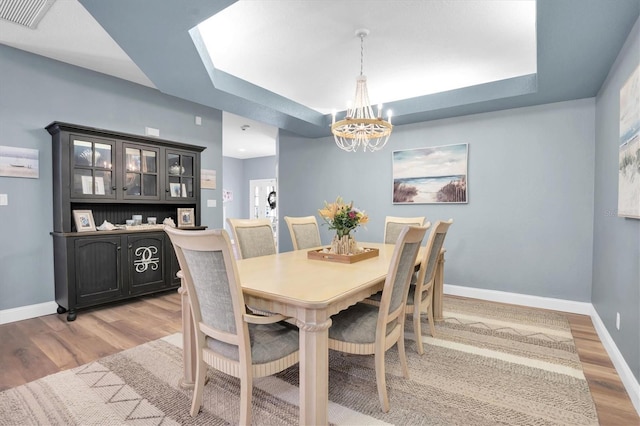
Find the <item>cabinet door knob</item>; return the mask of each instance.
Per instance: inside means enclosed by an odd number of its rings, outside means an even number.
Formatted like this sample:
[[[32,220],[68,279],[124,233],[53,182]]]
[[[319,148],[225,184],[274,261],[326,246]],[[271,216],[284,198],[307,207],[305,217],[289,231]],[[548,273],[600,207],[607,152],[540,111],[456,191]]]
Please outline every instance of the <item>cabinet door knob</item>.
[[[132,244],[129,244],[128,247],[130,249],[133,247]]]
[[[112,186],[112,188],[110,188],[114,191],[118,189],[117,188],[116,186]]]
[[[120,251],[121,250],[121,246],[117,246],[117,250]]]
[[[126,191],[128,189],[125,185],[125,187],[123,187],[123,190]]]

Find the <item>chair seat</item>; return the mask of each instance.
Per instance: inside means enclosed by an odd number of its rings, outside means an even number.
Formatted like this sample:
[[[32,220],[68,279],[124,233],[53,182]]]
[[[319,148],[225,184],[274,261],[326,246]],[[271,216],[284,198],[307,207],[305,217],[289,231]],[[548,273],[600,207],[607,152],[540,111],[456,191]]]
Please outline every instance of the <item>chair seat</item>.
[[[299,339],[298,329],[277,323],[270,324],[248,324],[250,337],[252,361],[255,364],[264,364],[284,357],[298,351]],[[206,340],[207,346],[214,351],[232,360],[238,361],[239,355],[237,346],[228,344],[207,336]]]
[[[379,312],[379,307],[364,303],[359,303],[346,309],[331,317],[332,321],[332,325],[329,329],[329,339],[362,344],[374,343],[376,336],[376,330]],[[387,334],[391,331],[397,322],[396,319],[387,325]]]

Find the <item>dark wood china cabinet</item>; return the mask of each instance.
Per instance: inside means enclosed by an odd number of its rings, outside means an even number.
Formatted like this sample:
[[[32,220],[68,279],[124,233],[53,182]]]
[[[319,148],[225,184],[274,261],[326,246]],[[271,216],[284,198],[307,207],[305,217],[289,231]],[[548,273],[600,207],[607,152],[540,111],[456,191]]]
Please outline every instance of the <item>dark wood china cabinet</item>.
[[[160,225],[165,218],[172,218],[177,225],[177,208],[194,208],[195,229],[203,229],[200,225],[200,156],[204,147],[55,121],[45,128],[52,135],[53,151],[53,233],[55,284],[55,294],[59,314],[67,312],[67,321],[74,321],[78,309],[180,287],[180,283],[176,276],[178,265],[171,243]],[[77,232],[73,210],[91,211],[96,227],[107,221],[114,225],[122,225],[134,215],[142,215],[144,225],[120,227],[125,229]],[[146,224],[148,216],[157,218],[157,226]]]

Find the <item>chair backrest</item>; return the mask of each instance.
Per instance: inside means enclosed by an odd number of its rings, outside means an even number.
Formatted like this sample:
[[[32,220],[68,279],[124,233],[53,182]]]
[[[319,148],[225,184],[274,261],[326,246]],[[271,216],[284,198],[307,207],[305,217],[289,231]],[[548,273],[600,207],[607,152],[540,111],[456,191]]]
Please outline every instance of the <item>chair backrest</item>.
[[[407,225],[412,226],[423,226],[425,221],[425,217],[401,217],[387,216],[385,220],[384,237],[384,244],[395,244],[402,229]]]
[[[181,230],[165,226],[165,231],[171,239],[183,276],[182,280],[186,286],[194,324],[197,330],[196,339],[199,346],[204,345],[203,336],[199,333],[203,323],[207,328],[207,335],[226,343],[237,346],[243,351],[249,346],[248,327],[241,317],[246,310],[241,286],[236,277],[238,276],[236,263],[227,232],[223,229],[195,231]]]
[[[240,259],[244,259],[274,254],[276,254],[276,248],[270,219],[235,219],[229,218],[227,220],[233,232],[234,240],[237,246]]]
[[[404,324],[404,314],[399,318],[401,312],[403,312],[407,299],[411,277],[415,269],[415,264],[420,247],[427,230],[429,226],[406,226],[401,230],[397,240],[388,272],[384,285],[380,303],[380,313],[378,326],[385,325],[379,322],[388,323],[399,319],[399,324]],[[382,319],[387,316],[386,322]]]
[[[322,245],[317,221],[315,216],[293,217],[285,216],[284,219],[288,226],[292,241],[294,250],[300,250],[320,246]]]
[[[426,244],[417,280],[418,288],[416,288],[416,295],[420,292],[422,286],[427,285],[433,282],[437,265],[438,257],[443,247],[444,241],[449,228],[453,222],[453,218],[446,221],[437,221],[432,228]]]

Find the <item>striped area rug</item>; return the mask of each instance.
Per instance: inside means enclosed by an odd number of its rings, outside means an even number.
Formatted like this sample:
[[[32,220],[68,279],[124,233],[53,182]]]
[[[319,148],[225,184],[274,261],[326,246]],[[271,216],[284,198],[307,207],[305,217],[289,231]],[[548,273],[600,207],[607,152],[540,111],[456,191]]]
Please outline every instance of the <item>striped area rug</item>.
[[[396,348],[387,351],[387,380],[391,409],[389,413],[382,413],[377,397],[373,357],[330,353],[329,420],[331,424],[358,425],[598,425],[596,411],[583,374],[567,320],[562,314],[475,300],[445,297],[445,320],[436,324],[437,338],[425,337],[425,355],[416,354],[413,331],[408,320],[406,345],[410,372],[410,380],[402,378]],[[208,383],[205,388],[204,409],[195,419],[189,416],[191,392],[180,389],[177,384],[181,376],[181,336],[176,334],[0,393],[0,425],[87,425],[91,424],[114,425],[235,424],[239,417],[239,381],[210,370]],[[298,424],[298,369],[297,365],[275,376],[255,380],[253,394],[253,424],[284,425]],[[428,333],[428,324],[423,321],[423,333]]]

